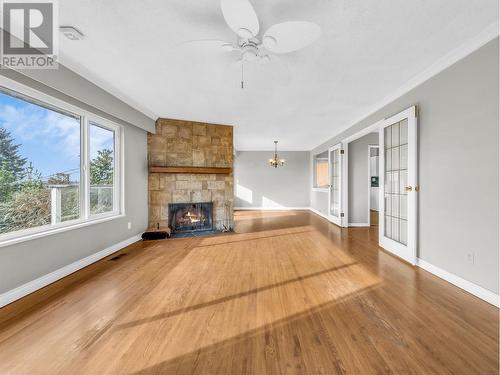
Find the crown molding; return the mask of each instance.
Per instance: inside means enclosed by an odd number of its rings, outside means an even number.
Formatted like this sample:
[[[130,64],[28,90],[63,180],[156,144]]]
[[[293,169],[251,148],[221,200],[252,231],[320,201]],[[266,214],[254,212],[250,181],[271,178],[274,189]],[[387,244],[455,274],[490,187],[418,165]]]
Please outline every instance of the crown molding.
[[[428,80],[464,58],[499,36],[499,21],[488,26],[475,36],[467,40],[462,44],[436,61],[426,69],[409,80],[404,84],[383,99],[362,112],[353,122],[337,131],[330,139],[339,135],[397,99]],[[323,145],[325,141],[312,149],[311,151]]]

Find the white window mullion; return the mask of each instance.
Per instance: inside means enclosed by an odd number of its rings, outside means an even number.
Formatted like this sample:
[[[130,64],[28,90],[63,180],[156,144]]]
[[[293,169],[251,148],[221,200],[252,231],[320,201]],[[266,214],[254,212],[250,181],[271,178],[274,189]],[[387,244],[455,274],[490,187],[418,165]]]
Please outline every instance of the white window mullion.
[[[122,158],[122,133],[120,128],[116,128],[114,136],[115,136],[114,141],[115,148],[114,163],[114,211],[118,214],[122,212],[122,196],[121,192],[122,182]]]
[[[90,196],[89,192],[90,190],[89,158],[89,122],[87,116],[82,116],[82,142],[81,146],[82,152],[81,158],[82,166],[82,180],[81,184],[82,188],[82,198],[81,202],[82,206],[82,218],[86,220],[89,218]]]

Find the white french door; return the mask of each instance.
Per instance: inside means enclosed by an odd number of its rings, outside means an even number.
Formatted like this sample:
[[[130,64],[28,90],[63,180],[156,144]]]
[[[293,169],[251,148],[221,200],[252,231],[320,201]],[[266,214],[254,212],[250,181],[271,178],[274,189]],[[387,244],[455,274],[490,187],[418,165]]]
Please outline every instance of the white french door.
[[[385,120],[379,132],[380,155],[379,159],[380,173],[379,177],[380,183],[379,237],[379,245],[389,251],[415,265],[417,254],[417,195],[418,191],[417,178],[417,130],[416,107],[412,107]]]
[[[329,161],[329,209],[328,214],[330,221],[340,226],[341,226],[341,205],[342,167],[341,148],[341,144],[337,144],[329,149],[328,159]]]

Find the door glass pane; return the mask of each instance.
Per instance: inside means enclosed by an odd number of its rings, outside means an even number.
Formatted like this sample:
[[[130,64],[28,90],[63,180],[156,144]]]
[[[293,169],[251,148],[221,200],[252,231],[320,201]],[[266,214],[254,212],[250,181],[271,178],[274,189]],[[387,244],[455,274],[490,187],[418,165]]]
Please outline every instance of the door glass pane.
[[[340,216],[340,149],[335,149],[330,152],[330,158],[331,166],[330,164],[331,172],[331,177],[330,186],[331,184],[330,192],[331,196],[330,201],[331,202],[330,213],[332,215],[338,217]]]
[[[391,192],[396,194],[399,193],[399,172],[397,171],[391,173],[392,177],[392,183]]]
[[[407,241],[407,223],[408,207],[407,192],[404,190],[407,185],[408,148],[407,144],[408,124],[407,120],[405,120],[384,128],[385,152],[385,165],[386,171],[385,176],[384,193],[385,201],[384,214],[385,218],[384,222],[385,226],[384,231],[385,236],[406,245]]]
[[[391,131],[391,127],[386,127],[384,130],[385,147],[386,149],[390,149],[392,146],[392,140]]]
[[[407,220],[401,219],[400,218],[399,225],[400,233],[400,237],[399,242],[400,242],[405,245],[407,244],[407,227],[408,225]]]
[[[400,145],[400,138],[399,140],[400,134],[400,128],[399,123],[398,123],[391,126],[392,140],[392,146],[390,147],[396,147]]]
[[[389,238],[391,238],[391,228],[392,230],[391,216],[385,216],[385,226],[384,224],[385,232],[385,236]]]
[[[408,164],[407,160],[408,150],[408,145],[406,144],[401,146],[400,147],[400,159],[399,168],[402,169],[407,169],[407,164]]]
[[[385,174],[385,184],[384,182],[385,188],[385,193],[391,193],[392,191],[392,172],[389,172]]]
[[[392,154],[391,150],[389,150],[385,152],[385,167],[386,171],[391,171],[392,169]]]
[[[399,242],[399,219],[392,217],[392,239]]]
[[[400,122],[400,144],[403,145],[408,143],[408,119],[406,119]]]
[[[400,165],[399,160],[400,162],[400,155],[399,150],[400,152],[400,147],[396,147],[392,148],[392,166],[391,170],[397,171],[398,170],[399,170]]]

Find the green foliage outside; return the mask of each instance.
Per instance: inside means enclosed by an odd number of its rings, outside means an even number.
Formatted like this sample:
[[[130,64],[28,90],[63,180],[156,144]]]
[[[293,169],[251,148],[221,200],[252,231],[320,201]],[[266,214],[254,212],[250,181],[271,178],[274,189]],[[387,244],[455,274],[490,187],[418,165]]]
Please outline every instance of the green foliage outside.
[[[61,205],[60,220],[64,221],[76,219],[80,216],[79,203],[79,187],[71,185],[69,175],[62,173],[57,173],[44,182],[40,173],[33,165],[20,155],[19,151],[20,145],[15,143],[7,130],[0,127],[0,233],[4,233],[46,225],[51,223],[51,193],[48,185],[60,185]],[[111,211],[112,207],[112,189],[106,189],[106,187],[113,184],[113,150],[98,150],[98,156],[90,161],[91,213]],[[102,194],[99,189],[104,189]]]

